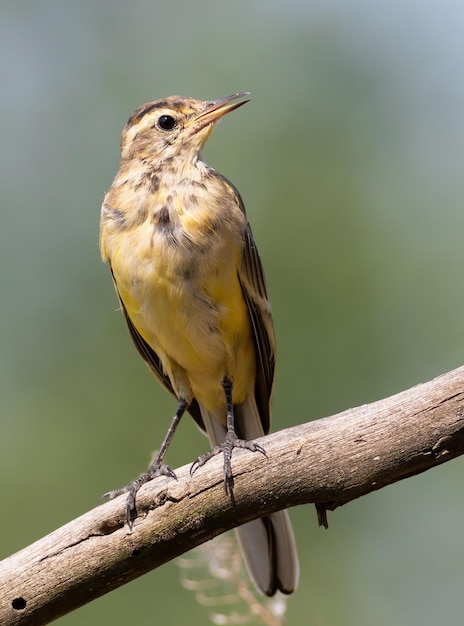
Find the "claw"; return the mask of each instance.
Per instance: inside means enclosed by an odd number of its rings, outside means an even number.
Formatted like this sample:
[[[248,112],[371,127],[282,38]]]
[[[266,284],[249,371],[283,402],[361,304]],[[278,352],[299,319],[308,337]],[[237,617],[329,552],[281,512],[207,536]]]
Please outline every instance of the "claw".
[[[233,488],[233,477],[231,463],[232,453],[234,448],[241,448],[246,449],[252,452],[258,452],[267,457],[265,449],[258,444],[252,441],[247,441],[239,438],[234,431],[229,430],[226,435],[224,440],[221,444],[217,445],[207,452],[199,456],[192,464],[190,468],[190,475],[193,476],[197,469],[202,466],[208,461],[219,453],[223,453],[224,457],[224,490],[227,495]],[[229,484],[231,484],[231,488],[229,490]]]
[[[109,498],[107,499],[111,500],[115,498],[120,495],[129,491],[130,485],[127,485],[124,487],[109,491],[100,496],[100,499]]]
[[[107,492],[100,497],[112,499],[124,493],[128,493],[126,501],[125,516],[130,530],[132,530],[133,524],[137,517],[136,502],[136,495],[142,485],[160,476],[165,476],[177,480],[177,476],[170,466],[166,465],[157,466],[156,465],[149,467],[149,470],[131,483],[121,488]]]

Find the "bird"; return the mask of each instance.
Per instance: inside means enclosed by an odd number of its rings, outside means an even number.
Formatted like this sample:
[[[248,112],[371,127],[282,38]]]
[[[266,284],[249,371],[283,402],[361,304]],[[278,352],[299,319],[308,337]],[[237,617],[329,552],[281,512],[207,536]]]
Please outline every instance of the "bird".
[[[131,527],[136,517],[136,495],[141,485],[161,474],[175,478],[173,470],[164,463],[164,457],[183,414],[187,411],[210,440],[212,449],[197,458],[191,467],[192,475],[213,456],[222,453],[224,457],[224,486],[226,493],[233,490],[232,454],[236,447],[266,455],[265,449],[253,440],[269,432],[275,363],[275,335],[263,268],[241,196],[233,184],[204,161],[201,151],[219,119],[248,102],[249,92],[241,92],[216,100],[202,101],[190,97],[172,96],[142,105],[133,112],[122,132],[119,169],[102,204],[100,226],[100,248],[103,261],[108,263],[129,333],[140,354],[154,375],[177,400],[178,406],[161,447],[147,472],[128,485],[104,494],[111,498],[127,492],[126,519]],[[245,524],[237,529],[238,539],[250,577],[261,594],[272,596],[278,592],[290,595],[297,586],[299,568],[294,535],[286,509]]]

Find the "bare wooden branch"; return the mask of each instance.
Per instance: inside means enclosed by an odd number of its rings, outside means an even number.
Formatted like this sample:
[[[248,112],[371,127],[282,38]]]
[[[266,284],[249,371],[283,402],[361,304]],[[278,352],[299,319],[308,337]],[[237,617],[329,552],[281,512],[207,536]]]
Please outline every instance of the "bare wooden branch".
[[[222,457],[216,457],[190,477],[188,465],[177,470],[178,481],[160,478],[144,486],[138,496],[138,518],[131,533],[124,523],[124,496],[96,508],[0,563],[0,622],[2,626],[23,625],[40,626],[143,574],[226,530],[273,511],[305,503],[316,503],[320,522],[324,524],[326,512],[377,489],[450,460],[464,453],[464,366],[423,384],[381,401],[349,410],[337,415],[275,433],[262,439],[268,458],[245,451],[235,450],[233,460],[235,486],[233,500],[224,493],[222,478]]]

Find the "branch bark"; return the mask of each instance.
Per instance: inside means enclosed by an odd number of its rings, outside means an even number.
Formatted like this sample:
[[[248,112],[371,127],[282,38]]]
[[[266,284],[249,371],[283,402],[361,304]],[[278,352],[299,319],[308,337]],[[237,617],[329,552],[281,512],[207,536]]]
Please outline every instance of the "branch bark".
[[[0,623],[4,626],[43,625],[135,578],[225,531],[264,514],[295,505],[316,503],[321,524],[325,522],[325,513],[363,495],[457,457],[464,452],[464,366],[435,379],[383,400],[332,416],[275,433],[260,440],[267,452],[268,458],[238,450],[234,452],[233,463],[235,485],[233,499],[224,493],[221,455],[212,460],[190,477],[188,465],[176,471],[179,480],[160,478],[145,485],[138,494],[138,518],[131,533],[124,523],[125,495],[90,511],[0,563]]]

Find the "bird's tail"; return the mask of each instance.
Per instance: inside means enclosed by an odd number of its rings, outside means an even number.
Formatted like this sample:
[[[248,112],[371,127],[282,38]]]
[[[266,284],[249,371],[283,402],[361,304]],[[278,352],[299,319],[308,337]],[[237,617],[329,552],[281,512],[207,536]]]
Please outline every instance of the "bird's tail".
[[[272,596],[278,591],[289,595],[297,587],[299,568],[294,536],[289,516],[287,511],[280,511],[267,516],[247,523],[236,529],[237,535],[245,563],[250,576],[258,590],[268,596]],[[264,435],[254,396],[240,405],[234,405],[236,430],[239,437],[249,440],[253,440]],[[200,407],[205,427],[212,446],[222,442],[227,431],[214,416],[204,408]]]

